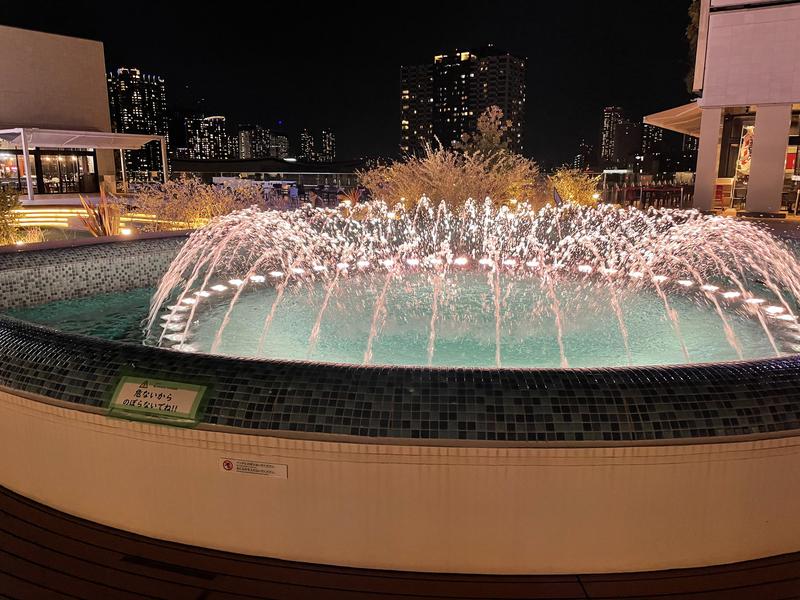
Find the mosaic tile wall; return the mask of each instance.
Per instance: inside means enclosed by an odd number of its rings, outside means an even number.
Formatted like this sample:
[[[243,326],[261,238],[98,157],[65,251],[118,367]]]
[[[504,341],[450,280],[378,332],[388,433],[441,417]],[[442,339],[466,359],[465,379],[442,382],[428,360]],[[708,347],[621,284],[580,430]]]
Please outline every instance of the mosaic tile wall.
[[[0,385],[84,405],[103,406],[121,369],[134,369],[152,376],[189,382],[211,382],[214,386],[203,418],[204,422],[266,432],[270,430],[423,439],[515,441],[629,441],[721,436],[784,431],[800,428],[800,356],[749,363],[696,366],[573,370],[502,370],[398,368],[372,368],[271,361],[241,360],[123,344],[58,333],[30,324],[0,317]]]
[[[541,370],[442,369],[342,366],[280,361],[256,361],[185,353],[66,334],[0,316],[0,385],[77,404],[104,406],[122,369],[173,380],[214,385],[203,418],[204,422],[267,432],[271,430],[401,438],[491,441],[632,441],[721,436],[785,431],[800,428],[800,356],[737,364],[619,369]],[[157,281],[186,238],[165,238],[0,255],[0,308],[38,303],[101,292],[121,291]]]
[[[37,250],[12,253],[0,253],[0,310],[15,307],[31,306],[61,299],[78,298],[93,294],[123,291],[156,283],[166,270],[186,238],[181,236],[89,245],[56,249]]]

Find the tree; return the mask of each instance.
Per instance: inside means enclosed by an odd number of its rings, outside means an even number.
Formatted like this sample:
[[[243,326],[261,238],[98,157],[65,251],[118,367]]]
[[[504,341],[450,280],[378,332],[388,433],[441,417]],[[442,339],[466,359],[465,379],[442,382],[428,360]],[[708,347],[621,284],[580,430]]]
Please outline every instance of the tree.
[[[494,105],[487,108],[478,118],[475,133],[463,133],[460,142],[454,143],[454,148],[466,154],[472,154],[479,152],[488,157],[505,154],[510,151],[507,143],[506,134],[511,122],[503,120],[504,113],[499,107]]]
[[[556,190],[561,198],[567,203],[588,206],[596,205],[599,198],[597,187],[601,176],[592,176],[581,170],[563,167],[548,177],[549,187],[549,195],[552,199],[552,189]]]
[[[688,11],[689,19],[689,23],[686,30],[686,34],[689,44],[689,70],[685,80],[689,93],[693,93],[693,87],[697,47],[699,38],[700,6],[700,0],[692,0]]]

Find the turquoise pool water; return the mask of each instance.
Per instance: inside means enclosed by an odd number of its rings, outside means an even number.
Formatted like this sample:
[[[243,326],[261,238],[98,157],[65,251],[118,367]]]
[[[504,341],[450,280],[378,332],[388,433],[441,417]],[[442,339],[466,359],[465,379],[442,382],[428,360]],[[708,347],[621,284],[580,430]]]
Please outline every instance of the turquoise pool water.
[[[579,367],[687,363],[682,341],[690,363],[768,357],[776,354],[758,320],[736,303],[722,305],[723,316],[735,337],[735,343],[726,335],[722,318],[701,294],[671,294],[668,301],[679,317],[677,325],[669,319],[662,299],[652,289],[618,293],[619,313],[613,310],[610,289],[572,284],[559,285],[554,301],[537,282],[500,281],[497,296],[483,276],[467,276],[441,287],[437,294],[429,278],[403,279],[388,286],[382,305],[379,299],[383,284],[377,280],[357,286],[352,281],[331,293],[325,311],[321,310],[328,290],[321,285],[288,288],[276,307],[276,289],[266,286],[243,295],[236,304],[214,350],[219,354],[360,364],[459,366],[498,366],[517,367]],[[144,341],[143,325],[147,316],[152,287],[121,293],[55,302],[36,307],[7,311],[10,316],[54,327],[62,331],[139,344]],[[188,332],[184,350],[211,352],[233,293],[229,295],[199,303],[187,331],[184,321],[179,333]],[[792,351],[790,324],[772,320],[769,325],[781,352]],[[314,340],[311,332],[319,320],[319,334]],[[161,339],[162,345],[180,347]]]

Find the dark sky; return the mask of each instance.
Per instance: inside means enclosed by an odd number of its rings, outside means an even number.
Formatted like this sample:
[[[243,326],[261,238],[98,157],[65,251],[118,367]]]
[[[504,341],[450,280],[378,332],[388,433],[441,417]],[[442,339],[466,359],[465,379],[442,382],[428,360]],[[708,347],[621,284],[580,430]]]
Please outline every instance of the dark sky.
[[[580,138],[597,139],[603,105],[619,104],[634,118],[687,101],[684,79],[688,62],[685,35],[689,0],[574,1],[414,2],[393,3],[325,2],[179,2],[175,1],[111,3],[39,0],[35,10],[22,10],[18,4],[6,4],[0,15],[3,24],[100,40],[105,44],[107,67],[134,66],[166,77],[171,106],[186,106],[203,97],[207,112],[226,115],[233,122],[260,122],[268,126],[283,118],[290,133],[305,126],[315,129],[328,126],[336,132],[339,158],[394,153],[399,143],[399,65],[430,61],[435,53],[481,46],[490,42],[528,57],[526,152],[548,166],[572,159]]]

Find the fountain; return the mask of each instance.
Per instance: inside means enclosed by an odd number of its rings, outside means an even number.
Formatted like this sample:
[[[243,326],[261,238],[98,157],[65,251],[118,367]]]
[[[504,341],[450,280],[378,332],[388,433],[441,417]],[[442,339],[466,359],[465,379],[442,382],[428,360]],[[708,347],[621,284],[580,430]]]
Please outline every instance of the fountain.
[[[585,207],[570,205],[533,210],[529,205],[495,207],[488,199],[482,203],[469,200],[457,210],[424,198],[412,209],[375,203],[344,211],[306,208],[291,213],[245,209],[220,218],[190,236],[153,295],[146,327],[146,343],[183,351],[354,364],[495,367],[577,367],[683,363],[760,358],[794,352],[799,333],[794,302],[800,295],[800,265],[790,249],[762,228],[747,222],[705,215],[692,211],[619,209],[611,206]]]

